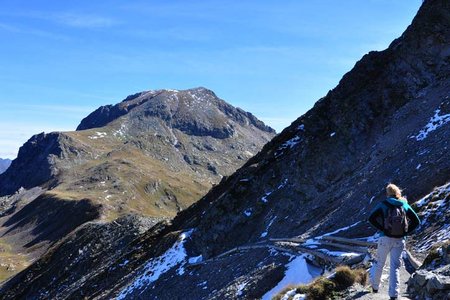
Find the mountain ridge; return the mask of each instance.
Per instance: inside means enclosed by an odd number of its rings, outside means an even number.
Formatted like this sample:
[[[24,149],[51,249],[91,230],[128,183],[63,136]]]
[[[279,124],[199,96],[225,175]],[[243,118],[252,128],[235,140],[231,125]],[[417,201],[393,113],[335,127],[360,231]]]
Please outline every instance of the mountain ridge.
[[[166,90],[168,89],[141,92],[129,96],[121,102],[115,105],[102,106],[82,120],[76,130],[81,130],[90,129],[103,126],[126,114],[131,112],[136,107],[153,102],[157,102],[160,96],[168,96],[164,94],[169,94],[176,99],[176,108],[169,107],[169,112],[164,105],[158,102],[157,104],[152,106],[148,112],[158,116],[167,121],[171,121],[173,127],[194,135],[205,135],[212,134],[213,137],[220,138],[225,138],[230,136],[231,132],[210,132],[197,127],[197,130],[189,130],[189,124],[182,124],[187,120],[179,120],[180,110],[180,106],[188,106],[196,101],[203,101],[205,105],[210,105],[209,100],[212,100],[219,110],[235,121],[242,123],[249,122],[257,128],[270,133],[276,133],[273,129],[263,123],[250,113],[234,107],[217,97],[214,92],[203,87],[199,87],[182,91],[176,90]],[[194,97],[194,101],[189,101],[184,93],[198,95]],[[179,100],[178,95],[183,98]]]

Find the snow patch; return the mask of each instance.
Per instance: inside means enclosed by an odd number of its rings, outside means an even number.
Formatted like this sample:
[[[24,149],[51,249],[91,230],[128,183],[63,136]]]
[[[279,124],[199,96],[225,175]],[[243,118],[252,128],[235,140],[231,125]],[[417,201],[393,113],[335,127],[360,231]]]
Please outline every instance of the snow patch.
[[[343,257],[350,258],[359,256],[360,254],[352,252],[333,251],[332,251],[325,249],[319,249],[319,251],[327,255],[334,257]]]
[[[119,129],[114,132],[113,131],[113,135],[117,137],[118,136],[124,137],[125,136],[125,132],[127,129],[126,125],[125,124],[121,124],[121,125],[120,129]]]
[[[119,263],[119,267],[121,267],[126,266],[129,262],[129,260],[126,260],[120,264]]]
[[[89,136],[87,137],[90,139],[96,139],[103,138],[107,136],[107,133],[105,132],[96,132],[95,135]]]
[[[290,284],[307,284],[311,282],[314,278],[320,275],[322,270],[318,268],[308,265],[305,259],[305,255],[296,256],[286,265],[286,269],[284,278],[272,289],[265,294],[262,298],[262,300],[269,300],[283,289]]]
[[[430,120],[419,133],[418,135],[410,137],[414,138],[418,141],[421,141],[427,138],[428,134],[442,126],[450,122],[450,114],[446,114],[440,115],[441,110],[437,108],[434,115]]]
[[[202,255],[200,255],[198,256],[189,258],[188,261],[189,264],[193,264],[198,263],[202,261],[203,261],[203,259]]]
[[[273,191],[266,192],[264,196],[261,199],[262,202],[267,203],[268,201],[267,197],[271,195],[272,193],[281,189],[285,187],[288,181],[288,179],[284,179],[280,185]]]
[[[242,296],[243,292],[243,291],[248,283],[249,282],[244,282],[240,284],[239,284],[237,288],[236,295],[236,297]]]
[[[175,242],[173,246],[160,256],[149,260],[142,270],[141,275],[136,278],[133,282],[120,292],[117,299],[124,299],[134,291],[143,289],[144,287],[148,287],[151,283],[159,279],[159,277],[177,265],[183,262],[187,256],[184,244],[187,238],[192,234],[193,230],[181,234],[179,240]],[[178,275],[182,275],[185,271],[180,269],[176,270]]]
[[[262,233],[261,233],[260,237],[264,238],[265,237],[267,236],[268,232],[269,229],[277,217],[276,215],[275,217],[273,217],[267,226],[264,232]]]
[[[321,238],[325,236],[329,236],[340,232],[343,231],[347,231],[347,230],[352,228],[356,226],[360,223],[362,222],[360,221],[357,222],[351,225],[341,228],[329,233],[327,233],[321,236],[320,236],[316,238]]]
[[[262,202],[267,203],[268,202],[267,197],[271,195],[272,192],[269,192],[265,193],[265,194],[261,199]]]
[[[295,136],[295,137],[289,140],[282,144],[281,148],[284,149],[289,148],[291,149],[297,145],[301,140],[302,139],[298,136]]]
[[[250,217],[252,214],[252,209],[248,209],[243,212],[245,216],[246,215],[248,217]]]
[[[432,236],[424,236],[416,247],[420,252],[428,251],[431,247],[437,243],[444,242],[450,239],[450,224],[448,224],[448,220],[446,220],[450,206],[448,193],[450,193],[450,182],[437,188],[431,193],[427,195],[415,203],[415,206],[420,210],[418,213],[421,223],[416,231],[420,231],[431,226],[435,227],[431,235]],[[441,220],[442,222],[439,226],[437,220]]]
[[[323,238],[325,236],[329,236],[340,232],[345,231],[354,227],[358,225],[358,224],[362,222],[360,221],[357,222],[351,225],[341,228],[338,229],[332,232],[328,233],[306,240],[303,245],[311,248],[312,247],[320,245],[321,244],[317,241]]]

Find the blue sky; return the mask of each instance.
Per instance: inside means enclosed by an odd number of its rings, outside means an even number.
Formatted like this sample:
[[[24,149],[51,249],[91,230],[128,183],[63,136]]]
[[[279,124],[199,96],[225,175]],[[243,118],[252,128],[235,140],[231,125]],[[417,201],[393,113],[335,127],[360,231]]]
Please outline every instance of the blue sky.
[[[213,90],[221,98],[254,114],[279,132],[312,107],[315,102],[333,88],[364,54],[372,50],[383,50],[409,26],[421,3],[421,0],[370,0],[266,1],[262,0],[244,1],[117,1],[44,1],[0,1],[0,138],[0,158],[15,158],[19,147],[34,134],[41,132],[74,130],[82,118],[101,105],[114,104],[139,91],[164,88],[181,89],[203,86]]]

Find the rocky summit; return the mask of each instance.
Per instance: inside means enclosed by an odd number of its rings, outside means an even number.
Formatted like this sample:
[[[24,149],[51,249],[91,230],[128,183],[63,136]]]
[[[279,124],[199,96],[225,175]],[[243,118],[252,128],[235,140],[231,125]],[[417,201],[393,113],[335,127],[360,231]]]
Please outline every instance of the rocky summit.
[[[3,234],[0,239],[0,248],[9,253],[4,263],[0,254],[0,267],[8,270],[7,274],[12,274],[23,267],[11,262],[31,261],[44,252],[48,247],[85,222],[94,220],[111,221],[128,214],[136,214],[152,218],[156,221],[172,217],[202,197],[211,187],[230,175],[260,150],[275,135],[275,131],[249,113],[230,105],[205,88],[195,88],[187,91],[163,90],[142,92],[128,97],[118,104],[101,107],[85,118],[78,127],[78,131],[43,133],[33,136],[20,148],[18,156],[7,171],[0,176],[0,230]],[[11,259],[13,253],[26,253],[19,258]]]
[[[69,299],[269,299],[290,283],[309,282],[321,274],[330,275],[337,264],[367,264],[370,259],[367,249],[377,237],[366,218],[373,207],[385,198],[384,187],[389,181],[398,184],[426,221],[409,240],[413,245],[408,246],[415,255],[430,251],[431,244],[448,240],[448,185],[450,170],[449,147],[450,129],[450,3],[446,0],[429,0],[424,2],[410,27],[384,51],[368,53],[343,77],[338,86],[317,102],[313,108],[274,138],[232,175],[225,178],[199,201],[182,211],[171,221],[163,221],[136,235],[130,243],[126,234],[108,224],[81,228],[58,243],[25,270],[4,284],[1,290],[2,298]],[[104,120],[86,119],[82,128],[97,126],[123,115],[126,105],[117,108],[107,107]],[[164,124],[173,120],[176,130],[200,133],[212,131],[201,125],[186,129],[179,120],[163,117]],[[105,230],[113,231],[117,252],[103,246],[112,240]],[[446,271],[447,259],[438,259],[439,275]],[[415,286],[429,282],[418,280],[410,283],[410,290],[421,296]],[[121,219],[117,226],[135,226],[136,221]],[[223,128],[213,132],[221,137],[229,132]],[[160,113],[167,117],[173,109],[171,105]],[[98,130],[97,140],[103,131],[89,128],[91,136]],[[134,95],[131,100],[138,104],[142,95]],[[425,295],[437,292],[434,284]],[[431,272],[431,263],[422,272]]]

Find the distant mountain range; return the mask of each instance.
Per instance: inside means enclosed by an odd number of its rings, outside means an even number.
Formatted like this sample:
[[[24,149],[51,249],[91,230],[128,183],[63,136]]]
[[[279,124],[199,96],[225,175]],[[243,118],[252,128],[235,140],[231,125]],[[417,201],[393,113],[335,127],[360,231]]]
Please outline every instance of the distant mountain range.
[[[4,172],[5,171],[7,170],[10,165],[12,161],[9,159],[4,159],[0,158],[0,174]]]
[[[450,138],[450,3],[446,0],[425,0],[412,23],[385,51],[367,53],[341,80],[337,86],[316,103],[314,107],[273,138],[231,175],[223,177],[205,196],[177,214],[175,218],[154,224],[145,219],[122,216],[111,222],[87,222],[68,234],[26,269],[5,283],[0,290],[4,299],[30,298],[157,299],[270,299],[273,291],[281,288],[290,273],[307,281],[336,266],[338,257],[355,254],[326,241],[325,237],[353,239],[363,244],[376,239],[375,230],[367,222],[368,213],[385,197],[384,186],[390,182],[400,185],[424,221],[421,227],[407,240],[412,244],[411,251],[424,256],[434,243],[448,242],[450,161],[448,153]],[[174,118],[170,112],[180,110],[182,116],[190,114],[183,109],[188,105],[156,104],[150,109],[134,110],[133,106],[139,107],[143,93],[128,98],[130,105],[100,109],[80,124],[82,131],[64,134],[50,140],[77,140],[81,146],[74,152],[69,145],[56,154],[43,156],[47,165],[55,166],[45,178],[58,178],[41,185],[46,188],[82,185],[99,194],[98,184],[112,184],[105,188],[107,195],[121,177],[137,183],[140,177],[132,175],[130,168],[122,177],[124,154],[116,155],[109,141],[123,128],[126,135],[135,121],[139,124],[130,136],[141,136],[123,144],[128,153],[135,148],[154,153],[165,153],[158,161],[177,161],[178,152],[157,144],[163,151],[155,151],[153,135],[139,133],[150,128],[162,128],[156,136],[170,123],[175,139],[167,129],[166,143],[188,155],[186,167],[196,170],[196,177],[214,173],[212,166],[217,167],[227,149],[213,143],[212,155],[194,160],[194,149],[187,151],[190,139],[181,134],[225,140],[241,134],[238,125],[256,127],[263,140],[274,133],[240,113],[225,113],[227,122],[210,122],[210,112],[195,118],[196,123],[189,127],[178,117]],[[53,163],[71,156],[80,159],[80,167],[85,156],[93,157],[94,161],[108,157],[119,160],[110,170],[108,165],[89,164],[81,170],[74,162],[67,167]],[[23,207],[11,216],[3,228],[13,234],[28,220]],[[63,176],[67,172],[71,178],[78,178],[76,171],[93,169],[100,171],[92,173],[93,178],[77,184]],[[138,161],[132,167],[140,175],[143,167],[152,163],[135,152]],[[0,176],[0,182],[11,191],[20,185],[17,181]],[[121,204],[130,211],[140,211],[130,206],[134,199],[125,198]],[[176,103],[181,96],[172,91],[164,91]],[[107,123],[108,129],[90,129]],[[51,148],[48,141],[38,153]],[[439,270],[440,274],[447,274],[449,267]],[[41,145],[38,141],[30,140],[30,145]],[[294,273],[300,267],[308,273]],[[317,250],[319,242],[328,247]],[[131,114],[135,117],[126,120],[121,118]],[[152,92],[148,97],[157,97],[158,92]],[[127,186],[122,191],[132,191],[133,187]],[[162,203],[156,213],[163,213]],[[110,120],[125,120],[121,124]],[[170,168],[182,167],[177,163]],[[137,122],[146,119],[150,122]]]

